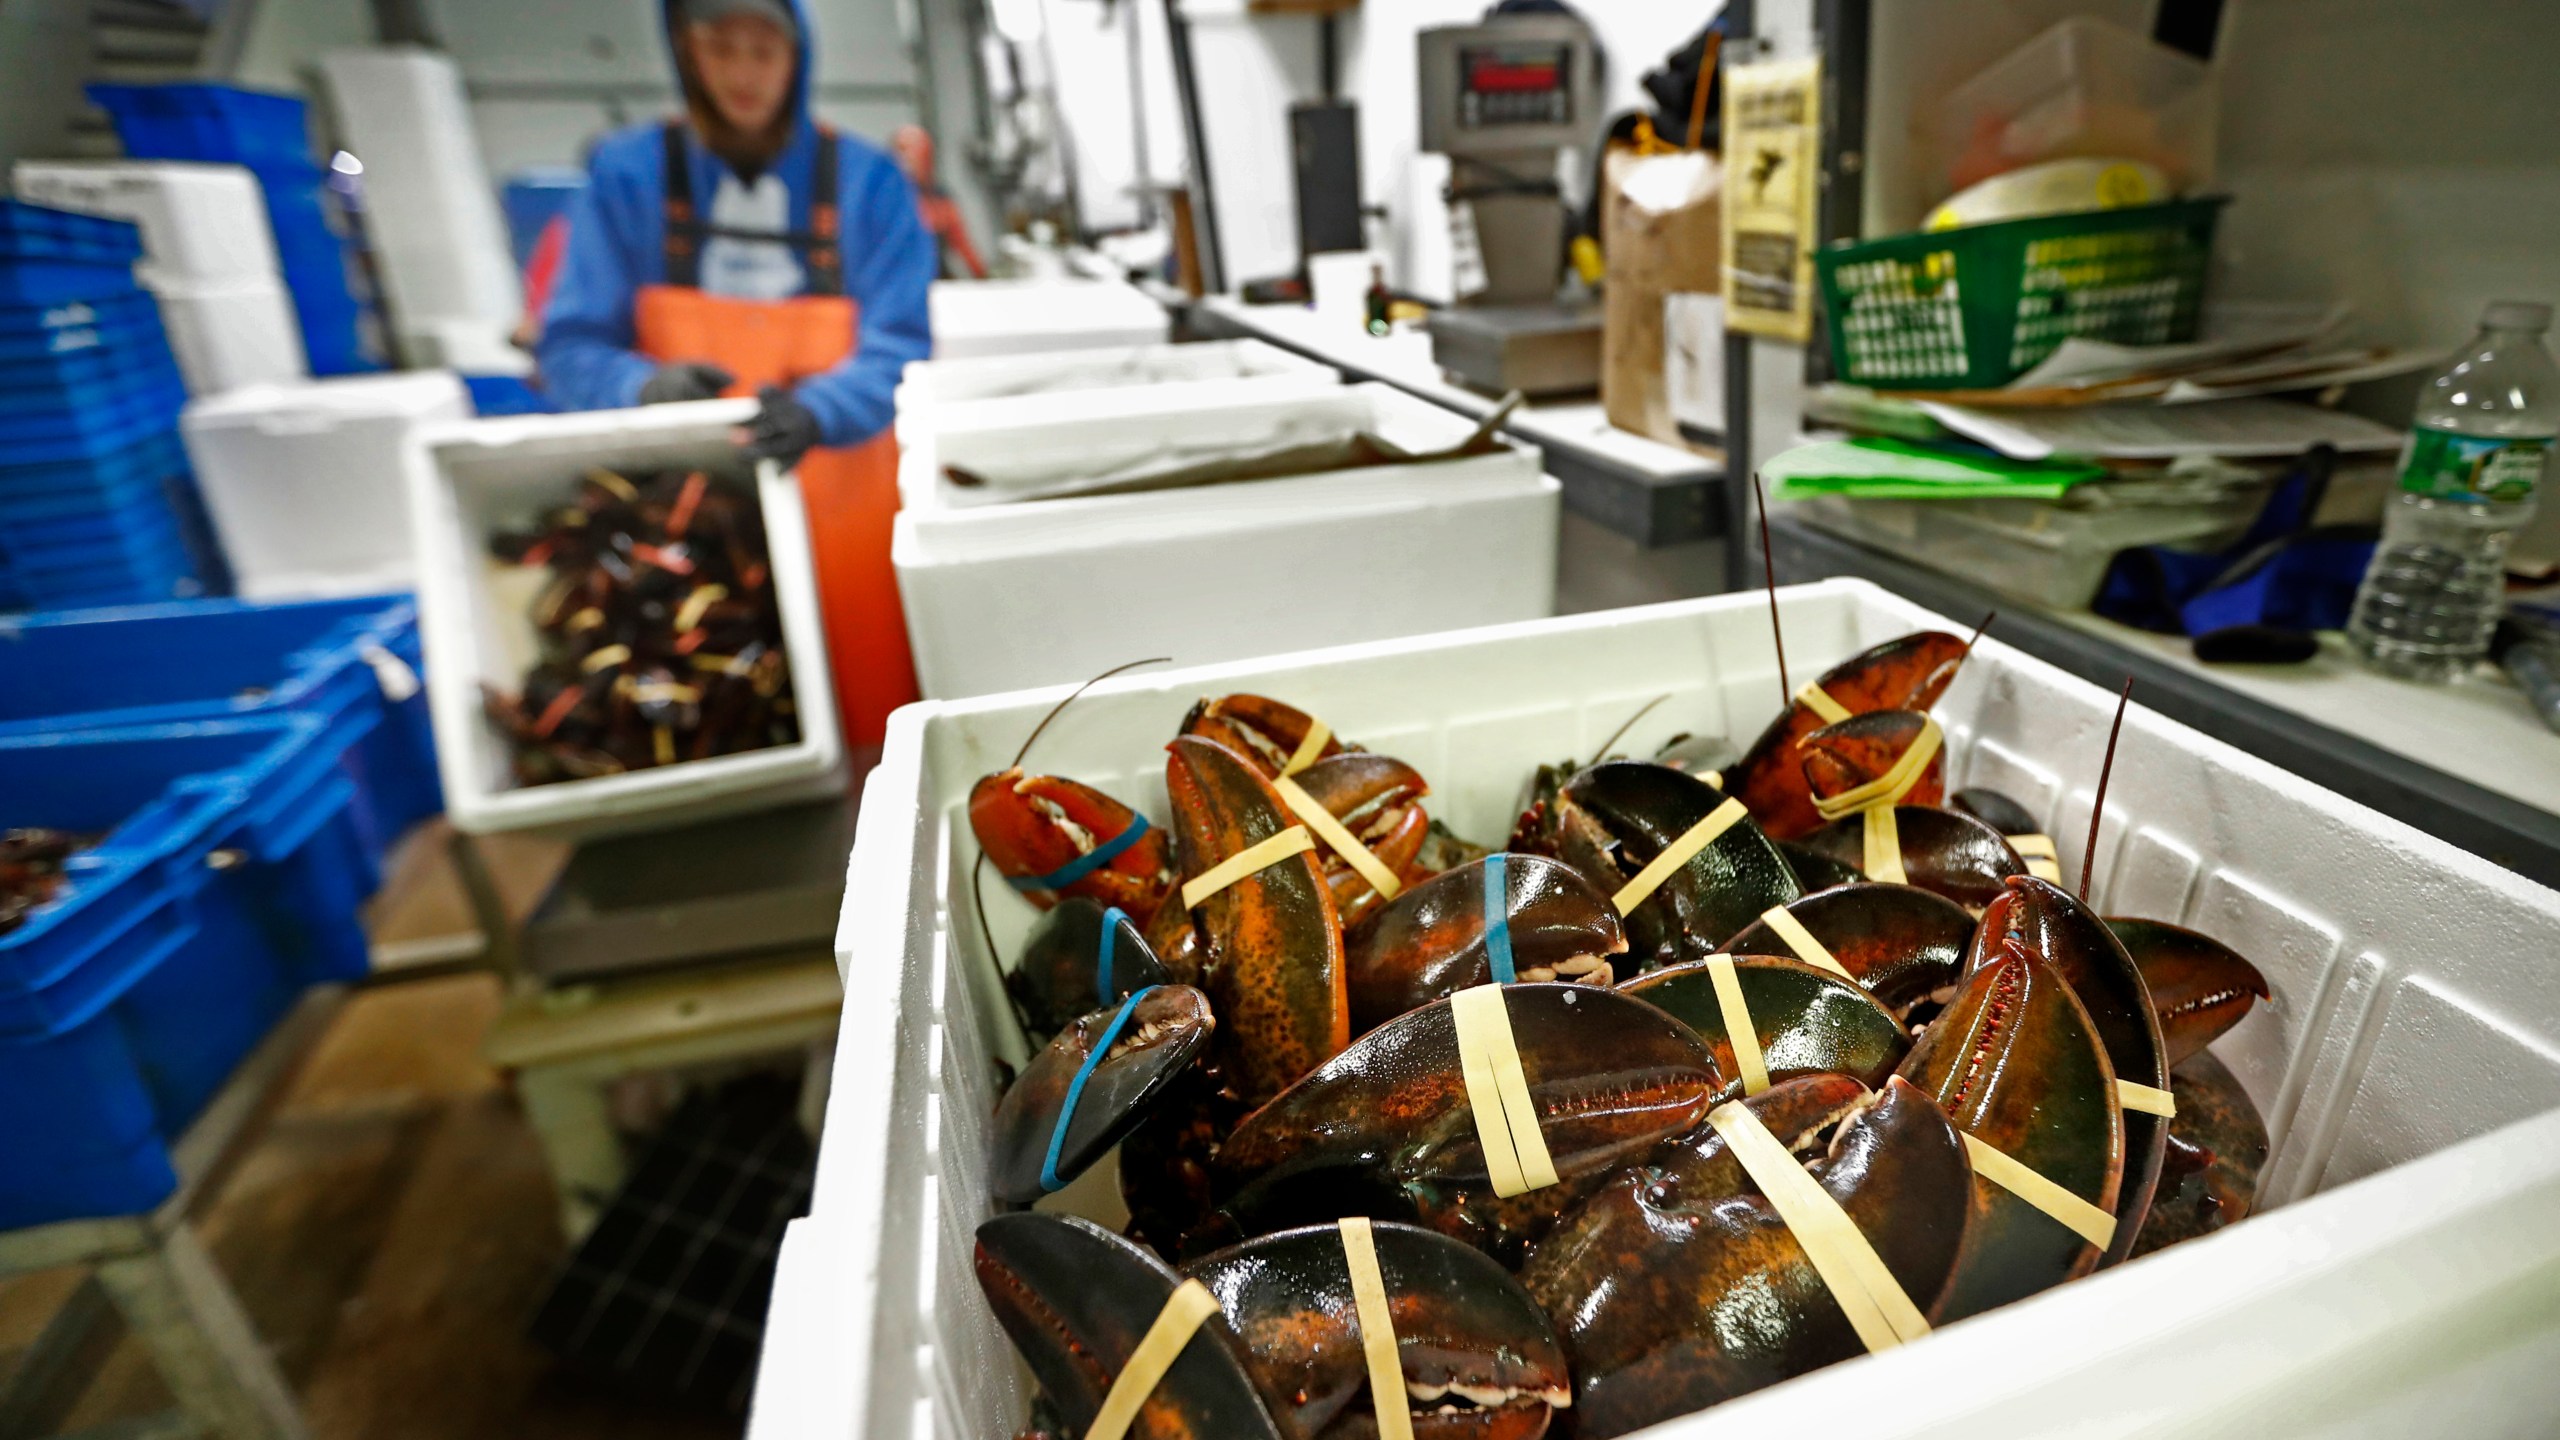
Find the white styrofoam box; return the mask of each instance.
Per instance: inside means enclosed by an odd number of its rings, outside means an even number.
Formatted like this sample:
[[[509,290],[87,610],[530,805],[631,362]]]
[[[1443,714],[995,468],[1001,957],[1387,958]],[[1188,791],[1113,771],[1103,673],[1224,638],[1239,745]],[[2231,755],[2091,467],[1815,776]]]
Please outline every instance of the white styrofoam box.
[[[168,339],[191,396],[214,396],[247,385],[301,381],[309,377],[308,361],[292,299],[280,278],[203,282],[156,276],[150,283]]]
[[[1665,338],[1664,375],[1668,406],[1672,420],[1721,436],[1726,430],[1723,297],[1717,294],[1675,293],[1665,296]]]
[[[2560,1391],[2560,974],[2542,962],[2560,928],[2559,895],[2136,705],[2112,777],[2091,891],[2101,909],[2187,923],[2231,943],[2265,971],[2275,998],[2216,1044],[2271,1125],[2263,1213],[2217,1233],[1646,1433],[1672,1440],[1821,1433],[1939,1437],[2543,1433]],[[812,1209],[785,1240],[750,1433],[754,1440],[999,1436],[1022,1421],[1029,1383],[977,1291],[971,1260],[974,1226],[989,1213],[983,1145],[999,1059],[1020,1047],[966,894],[977,852],[964,812],[971,783],[1006,764],[1062,690],[909,706],[892,719],[884,761],[867,782],[836,947],[865,1000],[845,1009]],[[1433,815],[1483,841],[1505,834],[1534,763],[1589,753],[1642,704],[1669,693],[1624,739],[1640,755],[1679,729],[1749,738],[1774,711],[1779,691],[1764,599],[1738,595],[1107,680],[1056,717],[1026,763],[1094,784],[1165,821],[1162,744],[1197,697],[1244,689],[1285,698],[1430,777]],[[1989,784],[2013,793],[2059,839],[2065,874],[2078,872],[2114,695],[1985,639],[1936,709],[1949,734],[1950,785]],[[1967,629],[1858,581],[1779,591],[1795,675],[1915,628]],[[1016,950],[1035,913],[1003,887],[987,887],[994,950]]]
[[[1171,394],[1190,403],[1217,404],[1239,382],[1290,386],[1295,392],[1339,385],[1339,371],[1264,341],[1247,339],[1188,344],[1158,344],[958,360],[928,360],[909,363],[896,393],[897,429],[903,443],[947,423],[962,426],[983,424],[1024,403],[1052,403],[1056,397],[1073,396],[1072,404],[1084,404],[1098,391],[1142,388]]]
[[[929,301],[935,355],[944,360],[1161,343],[1170,335],[1170,317],[1163,307],[1135,287],[1119,282],[1080,280],[935,281]]]
[[[541,510],[560,504],[586,467],[697,468],[736,474],[741,461],[729,434],[756,410],[751,399],[725,399],[616,411],[496,418],[420,427],[405,442],[403,467],[420,565],[418,596],[438,765],[450,818],[464,832],[531,831],[569,838],[660,828],[842,792],[846,772],[802,503],[794,477],[766,463],[756,475],[801,733],[793,744],[607,776],[518,788],[512,778],[508,745],[482,714],[483,685],[513,693],[537,650],[527,613],[542,572],[499,563],[487,554],[492,531],[529,525]]]
[[[461,74],[451,57],[411,46],[329,51],[319,62],[347,145],[364,164],[365,226],[400,335],[428,335],[431,321],[476,320],[504,335],[523,315],[522,291],[500,207],[472,130]]]
[[[415,372],[243,387],[189,403],[180,420],[189,460],[241,594],[254,599],[413,589],[417,570],[402,475],[402,448],[411,430],[424,423],[466,419],[474,413],[462,382],[450,372]]]
[[[1423,466],[1389,465],[1185,490],[950,509],[912,502],[894,523],[892,553],[922,693],[939,699],[1077,679],[1133,658],[1162,654],[1186,665],[1314,644],[1336,644],[1432,631],[1460,618],[1485,622],[1538,618],[1553,613],[1561,487],[1540,472],[1536,450],[1506,441],[1498,452]],[[1330,434],[1371,427],[1418,449],[1453,444],[1472,429],[1464,418],[1380,385],[1207,409],[976,432],[1017,457],[1067,452],[1102,429],[1120,436],[1159,422],[1235,437],[1316,409],[1331,419]],[[935,466],[936,437],[907,448],[904,463]]]
[[[147,282],[162,278],[196,282],[277,280],[280,265],[263,193],[249,170],[240,166],[166,161],[69,162],[21,160],[11,172],[20,198],[54,208],[133,221],[138,225],[146,253],[141,272]]]

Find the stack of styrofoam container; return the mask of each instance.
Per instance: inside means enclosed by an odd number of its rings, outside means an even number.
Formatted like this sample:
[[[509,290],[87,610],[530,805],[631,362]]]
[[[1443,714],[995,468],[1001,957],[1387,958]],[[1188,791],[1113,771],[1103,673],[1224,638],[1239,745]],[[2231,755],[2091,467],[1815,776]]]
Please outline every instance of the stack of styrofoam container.
[[[2272,1137],[2257,1214],[2222,1231],[1645,1433],[1667,1440],[1750,1440],[1842,1430],[1884,1437],[2540,1435],[2560,1405],[2560,972],[2542,962],[2560,931],[2560,895],[2137,706],[2128,715],[2105,804],[2091,891],[2101,910],[2181,922],[2231,943],[2263,969],[2274,997],[2214,1046],[2258,1105]],[[1063,691],[910,706],[893,720],[884,761],[867,781],[837,946],[839,963],[865,1003],[845,1007],[812,1208],[783,1244],[750,1433],[752,1440],[1001,1436],[1024,1422],[1030,1383],[982,1299],[971,1264],[974,1228],[991,1213],[984,1146],[1003,1061],[1022,1048],[996,976],[1036,918],[1029,905],[989,886],[992,955],[965,894],[978,854],[965,814],[971,784],[1006,765]],[[1114,679],[1092,689],[1041,733],[1036,766],[1096,785],[1164,822],[1163,743],[1198,697],[1243,690],[1285,698],[1429,777],[1433,817],[1482,842],[1507,834],[1533,766],[1593,749],[1659,695],[1621,748],[1640,755],[1678,731],[1756,734],[1780,693],[1764,601],[1734,596]],[[1935,710],[1948,730],[1949,782],[2008,790],[2062,842],[2064,872],[2078,874],[2115,695],[1985,639]],[[1801,675],[1915,628],[1966,629],[1855,581],[1779,591],[1790,662]]]
[[[947,425],[905,442],[892,552],[921,688],[931,698],[979,694],[1081,678],[1130,659],[1162,654],[1190,664],[1302,646],[1428,632],[1459,618],[1488,621],[1539,618],[1553,612],[1560,492],[1534,448],[1503,439],[1493,453],[1421,465],[1385,464],[1290,477],[1105,497],[1005,502],[1006,492],[1134,464],[1201,453],[1340,441],[1365,431],[1413,453],[1453,447],[1475,428],[1469,420],[1383,385],[1256,391],[1246,381],[1219,405],[1194,402],[1181,385],[1078,393],[1016,403],[1021,414]],[[985,487],[967,491],[947,478],[950,465],[985,476]]]
[[[417,427],[405,442],[403,468],[415,531],[430,713],[448,813],[456,827],[471,834],[524,829],[570,838],[663,827],[842,792],[846,777],[803,507],[795,478],[766,463],[755,472],[801,732],[791,745],[531,787],[515,785],[507,742],[484,715],[484,692],[514,693],[539,650],[528,612],[546,572],[498,561],[488,551],[493,532],[528,529],[574,494],[577,478],[590,467],[645,470],[696,469],[745,477],[732,431],[755,413],[753,400],[714,400],[622,411],[495,418]]]
[[[264,194],[252,172],[240,166],[168,161],[79,162],[21,161],[12,172],[17,191],[31,200],[58,208],[134,221],[142,231],[145,259],[137,274],[159,306],[190,391],[199,396],[216,395],[240,386],[300,379],[309,373],[299,324],[281,274]]]
[[[1262,341],[1249,339],[1191,344],[1157,344],[912,362],[905,371],[895,397],[897,433],[902,442],[914,441],[945,426],[967,427],[998,419],[1050,410],[1067,419],[1098,398],[1094,392],[1143,389],[1165,404],[1216,404],[1261,393],[1322,391],[1341,383],[1336,369]]]
[[[483,374],[475,358],[485,350],[500,350],[523,315],[523,296],[501,212],[471,128],[460,73],[451,58],[424,49],[386,47],[328,52],[320,62],[346,142],[366,166],[364,223],[386,292],[401,352],[411,364],[444,365]]]
[[[1148,344],[1165,341],[1170,333],[1170,316],[1160,304],[1126,283],[1082,280],[1002,280],[994,281],[938,281],[931,287],[929,304],[937,357],[959,359]]]
[[[258,598],[407,590],[415,585],[415,555],[401,470],[405,439],[420,424],[469,418],[473,407],[460,381],[448,371],[426,371],[241,388],[190,404],[181,417],[182,433],[200,492],[220,537],[239,593]]]

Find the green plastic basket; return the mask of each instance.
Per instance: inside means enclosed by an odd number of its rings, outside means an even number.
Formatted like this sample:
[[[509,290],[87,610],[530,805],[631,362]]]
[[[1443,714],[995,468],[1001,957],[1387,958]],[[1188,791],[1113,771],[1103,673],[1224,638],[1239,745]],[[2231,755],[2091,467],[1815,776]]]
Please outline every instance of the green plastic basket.
[[[1880,389],[1985,389],[2003,386],[2047,357],[2064,339],[2076,336],[2132,344],[2176,343],[2195,337],[2215,226],[2225,196],[2147,206],[2010,221],[1831,246],[1815,254],[1836,373],[1841,380]]]

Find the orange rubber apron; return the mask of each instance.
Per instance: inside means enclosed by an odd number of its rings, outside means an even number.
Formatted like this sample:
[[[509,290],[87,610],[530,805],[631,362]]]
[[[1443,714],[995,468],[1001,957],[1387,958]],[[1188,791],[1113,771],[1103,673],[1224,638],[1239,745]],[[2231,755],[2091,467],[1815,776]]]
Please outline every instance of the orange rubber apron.
[[[699,362],[717,365],[736,377],[727,394],[752,395],[765,385],[785,386],[835,368],[857,349],[859,306],[843,292],[836,134],[818,126],[808,233],[734,233],[697,219],[692,199],[686,128],[672,121],[665,130],[665,283],[641,287],[635,298],[635,336],[639,352],[662,363]],[[839,715],[857,762],[877,756],[889,712],[919,696],[891,560],[892,524],[898,505],[898,449],[890,432],[849,448],[813,448],[797,465]],[[702,242],[715,235],[786,242],[801,254],[808,292],[783,300],[753,300],[711,295],[698,288]]]

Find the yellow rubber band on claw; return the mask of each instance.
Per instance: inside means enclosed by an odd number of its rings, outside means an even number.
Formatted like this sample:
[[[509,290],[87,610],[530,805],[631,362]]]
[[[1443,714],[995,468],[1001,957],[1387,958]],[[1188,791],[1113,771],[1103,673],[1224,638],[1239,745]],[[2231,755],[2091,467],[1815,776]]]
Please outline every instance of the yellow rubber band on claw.
[[[1863,811],[1863,870],[1868,879],[1881,883],[1909,884],[1908,876],[1903,863],[1897,813],[1893,806],[1885,806]]]
[[[2014,1195],[2103,1250],[2111,1244],[2117,1224],[2114,1216],[1970,1133],[1961,1132],[1976,1173]]]
[[[1770,1081],[1753,1018],[1741,988],[1732,955],[1718,954],[1707,957],[1708,970],[1745,1094],[1754,1096],[1768,1089]]]
[[[2171,1091],[2119,1078],[2115,1081],[2120,1107],[2125,1110],[2136,1111],[2173,1119],[2177,1112],[2174,1096]]]
[[[1291,856],[1313,850],[1315,841],[1304,825],[1288,828],[1219,863],[1204,873],[1185,882],[1182,892],[1184,907],[1194,908],[1225,889]]]
[[[1205,1320],[1221,1309],[1213,1294],[1197,1279],[1185,1281],[1174,1291],[1113,1382],[1083,1440],[1122,1440],[1140,1409]]]
[[[1926,1335],[1931,1328],[1855,1223],[1752,1112],[1740,1102],[1727,1102],[1710,1112],[1708,1120],[1790,1230],[1869,1352],[1881,1351]]]
[[[1309,731],[1280,771],[1282,777],[1293,775],[1307,768],[1320,758],[1325,746],[1333,738],[1330,729],[1323,721],[1311,719]]]
[[[1851,717],[1853,713],[1825,691],[1817,680],[1808,680],[1796,693],[1794,699],[1816,713],[1827,724],[1836,724]]]
[[[1899,804],[1914,789],[1943,746],[1943,733],[1933,717],[1926,719],[1922,731],[1883,775],[1835,796],[1814,798],[1815,809],[1825,821],[1837,820],[1851,813]]]
[[[1496,1196],[1506,1198],[1557,1183],[1558,1177],[1543,1137],[1511,1029],[1502,985],[1489,984],[1458,991],[1449,1000],[1470,1105]]]
[[[1412,1440],[1410,1404],[1402,1373],[1391,1310],[1375,1248],[1371,1221],[1365,1217],[1346,1217],[1338,1223],[1352,1286],[1356,1314],[1380,1440]]]
[[[2060,885],[2062,880],[2055,843],[2049,835],[2031,832],[2003,837],[2026,864],[2030,874],[2049,883]]]
[[[1828,971],[1853,984],[1858,983],[1855,976],[1788,910],[1783,905],[1770,907],[1760,918],[1802,961]]]
[[[1686,863],[1733,826],[1747,817],[1748,812],[1738,799],[1729,799],[1676,839],[1618,891],[1612,901],[1622,916],[1642,903]]]
[[[1274,781],[1274,787],[1293,812],[1337,854],[1341,856],[1383,899],[1393,900],[1403,889],[1395,873],[1318,801],[1285,774]]]

